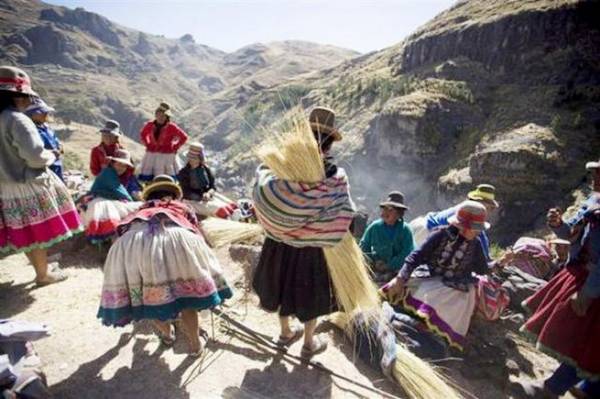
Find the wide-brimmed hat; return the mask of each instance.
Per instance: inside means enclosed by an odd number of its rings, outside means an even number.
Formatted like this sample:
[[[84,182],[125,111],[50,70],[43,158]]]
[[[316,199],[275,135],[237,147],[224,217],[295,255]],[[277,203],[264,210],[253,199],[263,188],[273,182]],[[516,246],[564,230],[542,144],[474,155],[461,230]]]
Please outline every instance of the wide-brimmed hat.
[[[169,117],[170,117],[172,116],[172,112],[171,108],[169,104],[165,102],[161,102],[155,111],[156,112],[160,111],[164,113],[163,114]]]
[[[0,91],[7,91],[26,95],[39,96],[32,88],[30,79],[26,72],[18,68],[10,66],[0,66]]]
[[[105,123],[104,127],[100,129],[100,132],[103,133],[110,134],[118,137],[122,135],[122,133],[120,130],[120,123],[114,120],[106,120]]]
[[[571,245],[571,242],[565,239],[557,238],[553,238],[549,240],[549,243],[557,245]]]
[[[404,209],[409,209],[409,207],[404,204],[404,194],[398,191],[393,191],[388,194],[388,195],[386,199],[379,204],[380,207],[390,206],[395,208]]]
[[[480,231],[485,230],[490,228],[490,224],[486,222],[487,214],[485,206],[479,202],[472,200],[467,200],[460,204],[455,214],[449,217],[448,220],[449,224],[466,229]]]
[[[598,161],[591,161],[586,163],[586,169],[588,170],[599,169],[600,167],[600,160]]]
[[[468,193],[467,197],[471,200],[480,201],[491,203],[495,208],[499,207],[499,205],[495,198],[495,192],[496,190],[494,186],[489,184],[479,184],[476,189]]]
[[[55,109],[47,104],[47,103],[40,98],[35,98],[32,102],[26,109],[24,112],[26,115],[31,116],[37,114],[46,114],[50,113],[55,112]]]
[[[190,143],[188,151],[186,155],[188,159],[200,159],[200,155],[203,153],[204,147],[201,143],[197,142],[193,142],[191,143]]]
[[[114,152],[113,156],[107,156],[106,159],[112,161],[127,165],[127,166],[134,167],[133,162],[132,162],[130,153],[127,150],[123,149],[118,149]]]
[[[172,193],[176,199],[180,199],[183,195],[182,190],[178,183],[174,179],[174,178],[168,175],[157,175],[152,181],[149,185],[147,185],[143,191],[142,196],[144,200],[147,200],[150,195],[154,192],[159,191],[166,191]]]
[[[324,107],[316,107],[310,112],[309,119],[309,123],[311,128],[314,133],[325,135],[329,135],[333,137],[334,141],[338,141],[342,140],[342,134],[335,126],[335,113],[331,109]]]

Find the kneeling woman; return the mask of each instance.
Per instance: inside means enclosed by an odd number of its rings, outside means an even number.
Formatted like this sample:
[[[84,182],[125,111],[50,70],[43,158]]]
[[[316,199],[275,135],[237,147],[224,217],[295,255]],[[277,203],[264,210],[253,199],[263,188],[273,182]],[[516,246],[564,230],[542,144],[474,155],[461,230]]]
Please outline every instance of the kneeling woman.
[[[193,208],[196,213],[203,216],[214,216],[226,219],[230,217],[237,208],[237,205],[226,197],[216,192],[215,183],[215,179],[212,171],[205,162],[204,150],[202,144],[198,143],[191,143],[187,156],[188,161],[184,168],[178,173],[177,177],[182,187],[184,202]]]
[[[118,232],[120,236],[110,249],[104,268],[104,283],[98,316],[105,325],[123,326],[133,321],[152,319],[164,345],[171,345],[175,338],[170,321],[176,319],[180,313],[189,343],[190,354],[199,355],[204,349],[198,333],[199,329],[197,311],[214,307],[233,295],[225,280],[221,267],[215,255],[207,245],[197,226],[197,220],[189,207],[178,201],[182,195],[180,187],[168,176],[157,176],[144,192],[145,204],[119,226]]]
[[[117,226],[123,219],[135,211],[142,205],[141,198],[142,188],[133,173],[133,166],[129,152],[122,149],[116,149],[114,156],[107,156],[108,164],[96,178],[91,188],[90,193],[81,200],[79,206],[82,211],[82,217],[85,228],[86,237],[93,243],[100,243],[111,239],[115,235]]]
[[[480,203],[473,201],[464,201],[458,208],[456,213],[449,220],[450,225],[440,227],[431,234],[419,249],[412,252],[407,258],[397,277],[382,289],[392,303],[400,294],[403,307],[410,312],[423,319],[430,330],[445,339],[450,345],[462,350],[464,342],[476,304],[476,291],[475,286],[478,280],[472,274],[486,274],[489,268],[481,243],[476,238],[481,231],[489,227],[486,218],[486,208]]]

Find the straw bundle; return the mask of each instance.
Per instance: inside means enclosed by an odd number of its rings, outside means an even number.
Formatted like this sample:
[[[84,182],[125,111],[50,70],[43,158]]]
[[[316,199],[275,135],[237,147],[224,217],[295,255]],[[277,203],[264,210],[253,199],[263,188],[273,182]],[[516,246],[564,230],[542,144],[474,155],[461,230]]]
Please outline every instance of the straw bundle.
[[[463,397],[453,388],[448,384],[448,379],[439,373],[429,364],[416,356],[401,344],[397,344],[396,350],[397,354],[392,370],[392,374],[394,378],[402,387],[410,398],[417,399],[459,399]],[[344,313],[338,312],[331,316],[330,321],[350,335],[353,331],[350,325],[351,317]]]
[[[256,241],[261,239],[264,231],[260,225],[249,223],[244,223],[218,218],[210,217],[201,222],[201,228],[207,240],[213,248],[218,248],[229,244],[247,241]]]

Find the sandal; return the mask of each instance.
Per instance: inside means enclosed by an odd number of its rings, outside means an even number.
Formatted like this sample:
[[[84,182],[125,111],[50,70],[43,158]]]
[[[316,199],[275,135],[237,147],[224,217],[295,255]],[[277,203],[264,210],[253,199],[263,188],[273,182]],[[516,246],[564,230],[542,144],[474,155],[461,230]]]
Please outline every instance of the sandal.
[[[303,345],[301,352],[301,356],[309,358],[315,355],[323,352],[327,349],[328,341],[324,338],[317,336],[313,338],[313,345],[310,347]]]
[[[204,329],[200,328],[199,331],[199,340],[198,338],[199,347],[196,349],[191,348],[191,344],[190,346],[190,350],[188,354],[189,356],[194,357],[196,358],[201,356],[207,343],[209,338],[208,334]]]
[[[174,345],[176,339],[174,327],[173,325],[169,324],[169,334],[166,334],[162,331],[159,328],[155,327],[155,332],[159,338],[162,345],[166,347],[170,347]]]
[[[303,336],[304,332],[304,328],[301,326],[295,326],[291,328],[291,330],[293,334],[292,335],[288,337],[282,336],[280,335],[276,343],[278,346],[285,347],[290,346],[297,341]]]
[[[51,269],[49,268],[48,272],[43,280],[36,280],[36,284],[38,287],[42,287],[63,281],[67,279],[68,275],[57,266],[55,266]]]

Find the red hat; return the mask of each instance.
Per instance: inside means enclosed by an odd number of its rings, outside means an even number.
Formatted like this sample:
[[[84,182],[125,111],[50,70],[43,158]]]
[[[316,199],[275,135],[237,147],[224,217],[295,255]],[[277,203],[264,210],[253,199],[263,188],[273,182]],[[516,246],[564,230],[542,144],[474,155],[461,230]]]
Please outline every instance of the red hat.
[[[480,231],[489,229],[490,225],[486,220],[487,214],[485,206],[479,202],[471,200],[467,200],[460,204],[455,214],[448,219],[449,224],[467,229]]]

